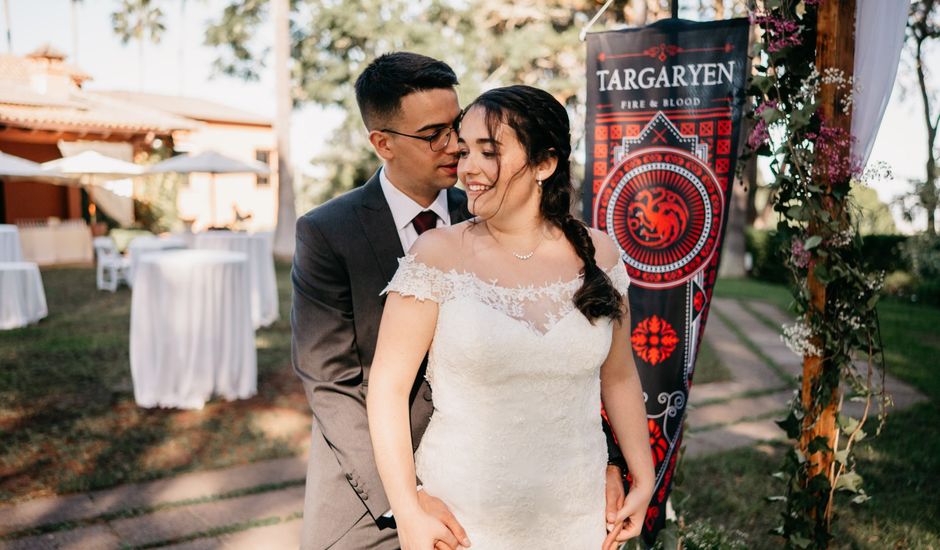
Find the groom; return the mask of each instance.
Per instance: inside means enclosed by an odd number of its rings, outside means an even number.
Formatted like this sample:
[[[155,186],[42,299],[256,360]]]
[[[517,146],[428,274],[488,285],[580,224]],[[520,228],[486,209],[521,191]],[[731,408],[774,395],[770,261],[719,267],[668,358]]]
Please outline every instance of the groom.
[[[375,465],[368,429],[365,400],[384,301],[380,294],[397,269],[398,260],[424,230],[465,221],[469,216],[464,193],[456,189],[457,140],[453,125],[460,112],[455,86],[458,82],[454,71],[444,62],[413,53],[399,52],[379,56],[356,80],[356,98],[372,146],[384,164],[365,184],[307,213],[298,220],[296,249],[293,266],[292,349],[294,369],[303,382],[314,420],[306,489],[302,546],[305,550],[398,549],[398,541],[388,502]],[[410,395],[412,438],[416,448],[432,414],[431,393],[421,368]],[[453,549],[466,534],[442,501],[419,490],[419,500],[425,510],[445,523],[455,535],[448,546]],[[610,512],[624,498],[618,467],[610,466],[607,473],[607,508]]]

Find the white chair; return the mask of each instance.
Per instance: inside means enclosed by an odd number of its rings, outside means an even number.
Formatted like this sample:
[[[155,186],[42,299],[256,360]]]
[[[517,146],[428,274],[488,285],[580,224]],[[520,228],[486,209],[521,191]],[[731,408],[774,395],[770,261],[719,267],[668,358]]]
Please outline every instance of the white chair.
[[[128,282],[128,275],[131,265],[130,259],[123,256],[118,252],[112,237],[95,237],[93,243],[97,259],[97,268],[96,272],[97,286],[98,290],[107,290],[114,292],[122,280],[126,285]]]

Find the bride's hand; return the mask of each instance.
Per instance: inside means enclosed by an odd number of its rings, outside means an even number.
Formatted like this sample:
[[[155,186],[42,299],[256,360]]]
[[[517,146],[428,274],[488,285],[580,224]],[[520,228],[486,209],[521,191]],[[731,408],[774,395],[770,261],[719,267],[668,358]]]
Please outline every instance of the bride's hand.
[[[397,531],[402,550],[440,550],[464,548],[446,525],[435,517],[419,509],[414,512],[400,516],[396,515]]]
[[[637,490],[633,488],[626,496],[622,507],[618,510],[613,524],[613,528],[608,534],[602,546],[602,550],[614,550],[619,547],[621,543],[640,535],[650,498],[646,491]]]

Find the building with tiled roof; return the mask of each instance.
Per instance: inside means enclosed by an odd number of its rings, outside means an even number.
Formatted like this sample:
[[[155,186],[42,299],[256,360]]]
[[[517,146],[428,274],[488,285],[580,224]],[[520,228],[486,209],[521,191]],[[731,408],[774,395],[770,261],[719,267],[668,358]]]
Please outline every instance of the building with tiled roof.
[[[189,119],[205,122],[230,123],[248,125],[271,126],[273,122],[270,118],[218,103],[198,98],[193,98],[151,93],[124,91],[108,91],[99,94],[107,97],[155,109]]]
[[[276,167],[274,156],[274,136],[270,119],[208,100],[138,92],[86,90],[83,86],[92,76],[67,63],[65,55],[50,46],[44,46],[26,56],[0,55],[0,151],[39,162],[60,158],[66,152],[89,148],[114,156],[116,151],[123,151],[123,160],[131,161],[158,145],[167,144],[177,151],[194,152],[210,149],[244,160],[260,160]],[[196,228],[231,223],[237,216],[249,216],[255,228],[273,227],[276,204],[276,176],[217,175],[216,211],[223,213],[220,219],[210,219],[208,176],[192,175],[180,193],[178,200],[180,216],[193,221]],[[0,180],[0,223],[15,223],[19,220],[55,217],[63,219],[89,217],[81,206],[87,199],[80,188],[58,186],[37,182]]]

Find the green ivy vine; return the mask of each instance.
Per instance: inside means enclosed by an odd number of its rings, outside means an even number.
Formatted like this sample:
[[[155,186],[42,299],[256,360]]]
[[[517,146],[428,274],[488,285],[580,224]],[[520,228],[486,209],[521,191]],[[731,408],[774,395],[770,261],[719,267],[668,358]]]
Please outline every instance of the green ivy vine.
[[[865,425],[874,403],[879,405],[877,430],[884,424],[885,395],[877,387],[883,387],[883,360],[876,307],[884,275],[866,271],[856,224],[857,212],[849,200],[849,189],[862,181],[859,163],[850,155],[852,140],[849,133],[823,119],[819,111],[820,91],[826,86],[835,86],[846,99],[837,108],[850,114],[853,80],[835,69],[816,70],[816,23],[819,0],[764,0],[761,7],[751,11],[751,19],[762,31],[753,53],[757,59],[747,92],[752,104],[751,128],[744,154],[769,156],[772,179],[769,185],[784,247],[780,251],[789,267],[798,323],[784,328],[784,340],[798,356],[822,358],[822,372],[813,382],[809,406],[796,394],[786,418],[777,422],[796,443],[786,455],[782,469],[774,476],[786,482],[784,494],[773,499],[784,502],[782,520],[772,532],[783,537],[788,548],[812,549],[827,548],[831,540],[832,507],[836,491],[849,491],[855,504],[868,500],[852,454],[853,446],[866,437]],[[830,447],[828,438],[816,437],[805,448],[805,433],[813,428],[812,423],[836,395],[842,395],[836,409],[841,413],[843,399],[864,401],[864,412],[858,419],[839,413],[835,448]],[[812,475],[811,460],[824,454],[833,458],[833,470]],[[812,277],[826,288],[823,308],[813,304],[809,281]]]

